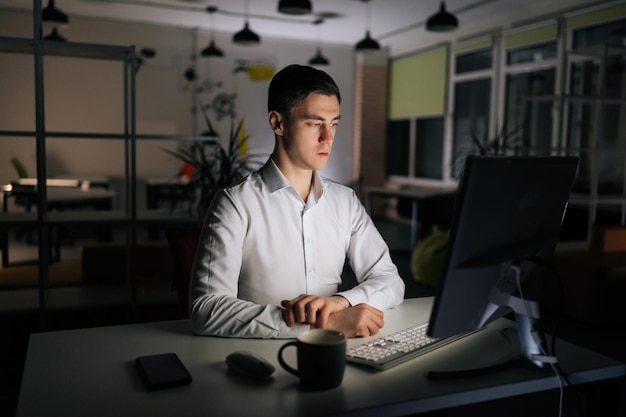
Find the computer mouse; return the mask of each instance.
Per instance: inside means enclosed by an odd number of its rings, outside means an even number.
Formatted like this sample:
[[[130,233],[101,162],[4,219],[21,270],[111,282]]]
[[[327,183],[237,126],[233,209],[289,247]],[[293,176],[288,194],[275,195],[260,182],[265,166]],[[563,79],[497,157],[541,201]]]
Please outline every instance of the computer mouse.
[[[229,369],[241,375],[256,379],[263,379],[272,375],[275,370],[274,366],[264,358],[257,354],[249,351],[234,351],[226,357],[226,363]]]

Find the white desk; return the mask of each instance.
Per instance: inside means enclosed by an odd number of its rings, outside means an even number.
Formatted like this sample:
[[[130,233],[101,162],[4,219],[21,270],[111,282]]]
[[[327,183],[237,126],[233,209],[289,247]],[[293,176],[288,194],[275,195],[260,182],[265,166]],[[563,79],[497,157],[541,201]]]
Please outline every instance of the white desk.
[[[294,376],[282,370],[276,359],[277,350],[286,340],[249,340],[193,336],[188,320],[184,320],[33,334],[29,345],[17,411],[17,416],[151,416],[281,416],[374,415],[389,416],[441,409],[557,388],[559,384],[552,374],[517,366],[513,366],[492,374],[457,380],[439,381],[425,380],[424,371],[466,355],[474,358],[479,351],[488,354],[494,347],[494,332],[498,327],[511,325],[509,321],[502,319],[492,329],[476,334],[457,343],[383,372],[371,371],[348,364],[342,386],[332,390],[319,392],[302,391]],[[190,385],[151,392],[143,389],[134,367],[134,359],[138,356],[166,352],[176,352],[195,379]],[[624,375],[624,364],[567,343],[559,343],[560,362],[574,384],[580,384],[617,378]],[[269,383],[250,381],[226,372],[224,360],[228,353],[242,349],[255,351],[271,361],[277,370]],[[386,313],[385,333],[422,320],[429,316],[432,298],[408,299],[399,307]]]
[[[92,211],[103,212],[110,212],[113,207],[113,201],[117,194],[112,190],[101,188],[95,188],[85,189],[54,186],[47,189],[46,205],[49,210],[72,213],[68,214],[70,223],[85,216],[71,209],[78,209],[87,208]],[[37,218],[35,213],[30,210],[36,205],[38,196],[34,188],[28,192],[20,191],[16,193],[10,186],[3,186],[3,207],[0,216],[0,241],[1,261],[3,267],[10,265],[9,252],[8,232],[7,228],[3,223],[15,224],[19,223],[26,224],[37,224]],[[20,194],[24,201],[26,212],[9,213],[7,198],[12,195],[16,196]],[[53,236],[54,242],[52,258],[58,260],[60,256],[60,244],[58,236]],[[105,227],[101,227],[99,231],[101,240],[108,240],[110,231]]]
[[[61,210],[75,206],[88,206],[92,207],[96,210],[112,210],[113,200],[117,195],[116,192],[108,189],[98,188],[83,189],[79,188],[57,187],[49,187],[46,192],[47,203],[48,209],[57,209]],[[34,189],[26,195],[23,191],[18,192],[27,200],[26,209],[30,212],[31,206],[36,205],[37,199],[37,191]],[[4,194],[3,201],[3,212],[8,212],[7,201],[7,197],[12,194],[17,194],[5,185],[2,190]]]

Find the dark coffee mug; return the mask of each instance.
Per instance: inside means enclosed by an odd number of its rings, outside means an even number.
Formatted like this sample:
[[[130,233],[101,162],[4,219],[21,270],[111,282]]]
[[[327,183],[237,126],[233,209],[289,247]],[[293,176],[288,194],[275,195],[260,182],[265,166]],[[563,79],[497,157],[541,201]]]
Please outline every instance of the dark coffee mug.
[[[316,390],[332,389],[340,385],[343,379],[345,367],[346,339],[342,332],[325,329],[313,329],[299,335],[296,340],[285,343],[278,351],[278,361],[285,370],[299,377],[303,387]],[[297,350],[297,369],[292,368],[283,358],[283,350],[290,346],[295,346]]]

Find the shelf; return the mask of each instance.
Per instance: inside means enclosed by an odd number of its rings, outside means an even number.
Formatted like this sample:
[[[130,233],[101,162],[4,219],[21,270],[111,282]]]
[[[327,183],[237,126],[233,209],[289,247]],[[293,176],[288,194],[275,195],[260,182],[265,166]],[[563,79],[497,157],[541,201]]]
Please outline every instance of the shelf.
[[[79,210],[71,210],[56,212],[48,212],[44,217],[45,224],[52,225],[75,224],[129,224],[133,223],[140,224],[150,224],[154,223],[165,224],[186,224],[199,223],[199,219],[195,216],[189,214],[187,210],[173,212],[169,210],[162,209],[160,210],[141,210],[137,212],[137,217],[133,220],[129,214],[123,211],[113,210],[109,211]],[[37,212],[9,212],[7,213],[0,213],[0,225],[7,225],[14,226],[38,224]]]
[[[122,192],[106,191],[113,195],[104,196],[99,192],[80,195],[39,190],[33,201],[38,202],[31,212],[16,211],[20,206],[11,207],[12,211],[0,212],[0,242],[3,266],[8,265],[10,244],[9,231],[13,228],[21,228],[37,235],[37,262],[44,264],[49,261],[61,259],[60,232],[63,226],[84,225],[96,226],[97,239],[103,242],[112,238],[115,225],[124,234],[125,247],[132,249],[137,243],[138,225],[146,226],[151,237],[158,234],[158,229],[169,224],[199,224],[199,219],[188,211],[174,212],[166,210],[138,211],[137,204],[136,146],[137,140],[175,140],[214,141],[214,138],[185,135],[136,135],[136,50],[134,45],[107,45],[87,43],[61,42],[30,38],[0,37],[0,65],[8,63],[7,54],[30,56],[34,75],[34,126],[26,126],[29,130],[11,130],[1,126],[0,137],[27,137],[33,139],[36,147],[37,181],[46,181],[46,141],[53,138],[104,139],[118,140],[124,143]],[[45,68],[51,61],[47,57],[69,58],[67,65],[81,64],[78,60],[104,60],[121,63],[123,67],[123,77],[119,86],[123,94],[119,107],[123,112],[123,124],[115,125],[113,132],[83,131],[46,131],[46,107],[44,90]],[[133,272],[137,260],[131,255],[123,265],[125,282],[112,297],[100,288],[88,294],[84,293],[86,305],[108,304],[117,302],[118,297],[126,305],[132,306],[128,319],[133,320],[136,307],[146,302],[159,304],[160,298],[143,293],[140,283]],[[39,268],[38,287],[32,289],[31,308],[40,313],[44,330],[48,310],[65,307],[63,302],[55,303],[56,292],[47,288],[49,273],[48,268]],[[34,12],[33,17],[33,28],[41,27],[41,13]],[[41,10],[41,0],[34,0],[33,10]],[[62,206],[66,201],[71,206]],[[111,88],[117,88],[117,82]]]
[[[119,46],[69,42],[64,42],[40,40],[39,43],[41,53],[46,56],[53,56],[95,59],[127,61],[135,58],[134,46]],[[0,52],[26,54],[33,54],[35,50],[35,45],[36,41],[32,39],[5,37],[0,37]]]
[[[130,134],[118,133],[94,133],[72,132],[50,132],[48,131],[43,135],[47,138],[83,138],[106,139],[124,139],[130,136]],[[0,136],[36,137],[36,132],[33,131],[0,130]]]
[[[34,40],[30,39],[16,38],[0,37],[0,52],[7,53],[11,53],[32,54],[34,49]]]
[[[67,132],[52,132],[48,131],[44,133],[46,138],[81,138],[104,139],[124,139],[131,136],[130,134],[118,133]],[[214,142],[219,141],[219,137],[207,136],[183,135],[135,134],[134,138],[138,140],[161,140],[166,141],[170,140],[181,141],[199,141]],[[0,130],[0,136],[31,137],[35,137],[36,133],[35,131],[12,130]]]

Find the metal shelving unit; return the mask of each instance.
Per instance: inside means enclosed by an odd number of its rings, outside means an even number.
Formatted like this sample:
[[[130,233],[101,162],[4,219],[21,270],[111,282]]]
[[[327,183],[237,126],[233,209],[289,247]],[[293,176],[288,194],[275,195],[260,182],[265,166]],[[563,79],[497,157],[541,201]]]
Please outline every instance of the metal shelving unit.
[[[124,175],[123,190],[119,199],[124,202],[121,207],[105,211],[78,210],[69,212],[52,212],[38,208],[46,206],[49,200],[46,186],[37,187],[36,208],[33,212],[0,212],[0,246],[9,244],[6,238],[9,227],[37,227],[39,278],[39,308],[44,318],[48,303],[49,287],[49,265],[55,260],[51,258],[51,237],[59,226],[84,224],[124,228],[127,251],[126,280],[129,284],[131,309],[135,310],[137,303],[137,286],[133,253],[137,245],[137,226],[160,227],[170,224],[183,224],[196,223],[200,220],[186,211],[174,212],[166,209],[148,210],[138,210],[137,198],[136,145],[139,140],[187,141],[202,141],[215,139],[190,135],[137,135],[135,106],[136,100],[136,60],[135,47],[45,40],[40,37],[42,0],[33,0],[33,38],[0,37],[0,53],[33,56],[34,90],[35,95],[34,108],[35,122],[34,130],[8,130],[0,126],[0,141],[4,137],[35,139],[37,184],[46,184],[46,143],[57,138],[64,139],[104,139],[123,142]],[[123,97],[120,105],[123,110],[123,124],[113,132],[60,131],[47,129],[45,117],[46,110],[44,101],[46,57],[56,57],[64,59],[89,59],[121,63]]]
[[[123,210],[109,213],[75,212],[70,216],[63,212],[53,213],[46,210],[48,200],[46,186],[37,186],[36,191],[37,210],[32,213],[0,213],[0,227],[4,229],[5,236],[9,225],[35,225],[37,229],[38,244],[39,298],[39,308],[41,320],[41,328],[45,328],[46,310],[49,292],[50,238],[55,225],[73,223],[108,224],[119,222],[126,225],[126,238],[127,248],[130,252],[136,244],[137,207],[136,202],[136,175],[135,74],[135,46],[118,46],[42,40],[38,32],[42,22],[41,9],[41,0],[33,0],[33,39],[0,37],[0,53],[28,54],[33,57],[35,104],[35,130],[31,131],[0,130],[0,141],[2,136],[34,138],[36,148],[37,184],[46,184],[46,141],[52,138],[104,138],[124,141],[124,179],[126,199]],[[44,71],[45,57],[83,58],[121,62],[123,74],[123,125],[119,131],[108,134],[85,132],[54,132],[46,130],[45,119],[44,86],[45,82]],[[130,292],[131,308],[137,299],[136,283],[132,282],[133,261],[131,255],[127,264],[127,277],[131,278]]]

